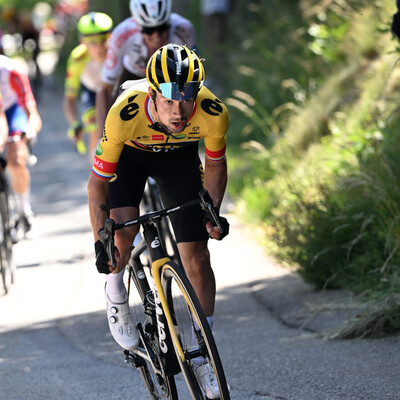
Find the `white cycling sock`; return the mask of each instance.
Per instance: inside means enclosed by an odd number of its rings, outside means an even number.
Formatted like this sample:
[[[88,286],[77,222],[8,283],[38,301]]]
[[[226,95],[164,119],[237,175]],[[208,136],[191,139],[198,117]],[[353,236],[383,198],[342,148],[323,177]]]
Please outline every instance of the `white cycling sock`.
[[[28,191],[22,194],[15,194],[16,205],[17,211],[19,215],[31,215],[32,211],[30,201],[30,194],[29,189]]]
[[[194,364],[200,365],[201,364],[204,362],[204,357],[200,356],[198,357],[197,357],[192,360]],[[197,343],[196,337],[193,328],[192,330],[192,334],[193,348],[195,349],[199,347]],[[211,330],[211,332],[213,328],[214,316],[212,315],[213,316],[206,317]],[[198,329],[198,325],[196,321],[194,321],[195,330],[196,329]]]
[[[127,291],[123,279],[125,268],[122,271],[116,274],[111,273],[106,275],[106,292],[111,302],[116,303],[124,303],[127,299]]]

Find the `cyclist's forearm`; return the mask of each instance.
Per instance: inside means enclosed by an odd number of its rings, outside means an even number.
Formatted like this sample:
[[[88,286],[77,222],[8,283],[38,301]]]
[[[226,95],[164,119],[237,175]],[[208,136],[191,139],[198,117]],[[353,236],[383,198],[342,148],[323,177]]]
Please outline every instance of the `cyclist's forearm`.
[[[226,158],[222,161],[218,162],[211,161],[206,154],[205,159],[204,188],[205,187],[209,193],[213,201],[214,206],[218,209],[220,208],[225,192],[226,187],[227,183],[227,167]]]
[[[63,106],[65,116],[69,124],[71,125],[80,119],[78,115],[76,101],[77,103],[76,97],[68,96],[64,97],[64,102]]]
[[[42,128],[42,120],[40,116],[36,106],[31,106],[27,108],[25,108],[25,111],[28,117],[28,124],[29,126],[36,134],[39,133]]]
[[[90,218],[92,228],[95,241],[99,240],[98,231],[104,227],[105,220],[109,217],[108,196],[108,181],[99,178],[92,174],[91,174],[89,178],[88,187],[88,198]]]

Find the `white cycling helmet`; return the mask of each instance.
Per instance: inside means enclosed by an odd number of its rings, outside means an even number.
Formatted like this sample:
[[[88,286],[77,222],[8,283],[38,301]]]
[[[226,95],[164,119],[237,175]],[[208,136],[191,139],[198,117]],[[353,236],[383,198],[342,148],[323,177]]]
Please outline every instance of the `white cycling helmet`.
[[[170,15],[171,11],[171,0],[130,0],[130,9],[133,17],[140,26],[145,27],[154,27],[162,25],[169,22]]]

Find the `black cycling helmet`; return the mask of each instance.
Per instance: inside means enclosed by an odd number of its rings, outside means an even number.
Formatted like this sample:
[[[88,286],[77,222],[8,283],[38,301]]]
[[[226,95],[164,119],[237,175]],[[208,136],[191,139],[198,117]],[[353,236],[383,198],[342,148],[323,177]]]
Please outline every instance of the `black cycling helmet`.
[[[186,46],[174,44],[169,44],[162,47],[155,52],[150,59],[147,65],[146,72],[147,79],[151,88],[161,93],[163,96],[173,100],[185,100],[196,97],[198,92],[203,84],[205,76],[204,68],[200,59],[193,51],[189,50]]]

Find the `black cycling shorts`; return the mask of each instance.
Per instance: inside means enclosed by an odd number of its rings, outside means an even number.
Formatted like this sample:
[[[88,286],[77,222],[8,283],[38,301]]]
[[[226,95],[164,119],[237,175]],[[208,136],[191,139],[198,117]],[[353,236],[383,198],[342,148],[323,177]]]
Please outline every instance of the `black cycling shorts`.
[[[110,208],[131,207],[139,208],[147,178],[152,177],[156,182],[163,204],[167,208],[176,206],[193,199],[198,198],[198,194],[203,186],[204,176],[203,167],[198,152],[198,143],[194,143],[168,152],[156,153],[141,150],[125,145],[121,154],[116,171],[116,179],[109,183],[109,194]],[[187,242],[207,240],[208,235],[203,222],[204,214],[200,206],[201,205],[182,210],[170,215],[177,242]]]

